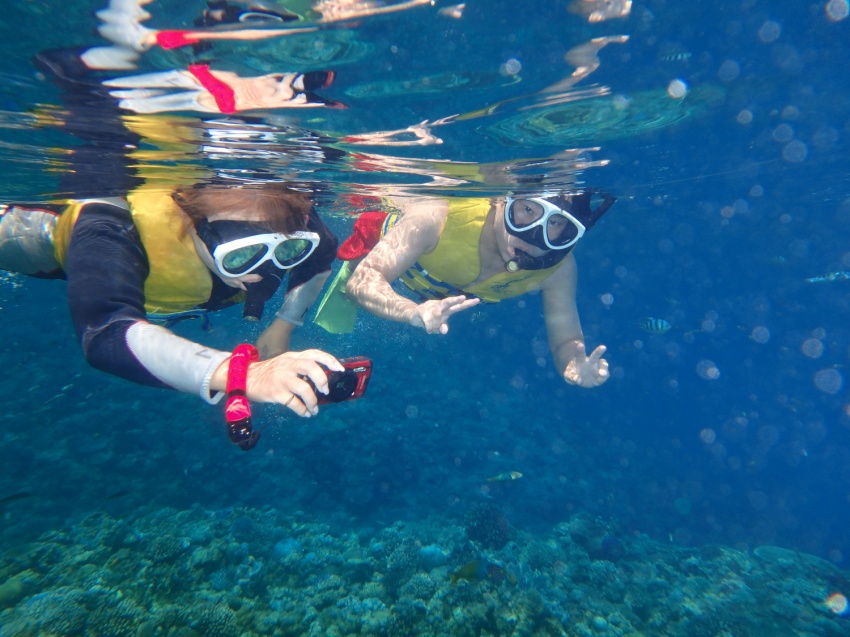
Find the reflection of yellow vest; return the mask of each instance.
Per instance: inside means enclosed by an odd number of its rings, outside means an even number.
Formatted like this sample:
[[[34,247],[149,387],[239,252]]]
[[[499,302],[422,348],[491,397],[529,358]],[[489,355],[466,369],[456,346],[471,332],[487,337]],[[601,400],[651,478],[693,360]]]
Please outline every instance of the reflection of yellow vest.
[[[191,236],[184,231],[182,220],[178,207],[171,198],[171,191],[144,185],[127,195],[132,217],[148,258],[150,271],[144,285],[145,307],[147,313],[156,317],[188,311],[208,301],[212,290],[212,274],[197,254]],[[63,270],[72,230],[85,201],[71,203],[65,213],[58,220],[54,236],[54,253]],[[103,267],[110,268],[105,255]]]
[[[401,280],[407,287],[424,298],[441,298],[461,293],[471,294],[487,302],[495,302],[521,295],[536,289],[559,267],[560,263],[548,269],[499,273],[480,283],[473,284],[480,274],[481,267],[479,249],[480,239],[491,204],[489,199],[464,199],[449,199],[449,211],[445,226],[436,248],[431,252],[420,257],[416,265],[402,275]],[[395,221],[391,216],[389,227]]]

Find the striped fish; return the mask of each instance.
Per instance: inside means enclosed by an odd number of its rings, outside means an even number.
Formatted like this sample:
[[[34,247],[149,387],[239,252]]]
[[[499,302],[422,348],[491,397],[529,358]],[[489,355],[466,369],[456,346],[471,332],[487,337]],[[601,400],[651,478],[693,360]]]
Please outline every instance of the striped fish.
[[[669,322],[663,319],[648,317],[636,323],[637,327],[651,334],[660,335],[669,332],[672,326]]]

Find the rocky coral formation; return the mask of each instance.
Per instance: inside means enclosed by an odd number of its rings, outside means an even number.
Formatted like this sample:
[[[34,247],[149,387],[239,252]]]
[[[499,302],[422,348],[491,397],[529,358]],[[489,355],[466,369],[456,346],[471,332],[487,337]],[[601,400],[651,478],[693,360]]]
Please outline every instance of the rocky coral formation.
[[[759,547],[752,555],[727,548],[686,549],[636,536],[620,537],[608,523],[580,515],[555,527],[547,537],[516,532],[497,549],[485,548],[482,536],[468,537],[470,527],[396,523],[375,533],[335,532],[325,525],[248,509],[208,511],[195,507],[163,515],[161,510],[140,511],[134,519],[115,520],[105,515],[89,516],[66,532],[48,534],[22,551],[1,558],[0,573],[8,584],[0,600],[0,637],[273,637],[366,635],[371,637],[422,636],[635,637],[664,634],[673,637],[775,636],[780,637],[838,637],[848,634],[850,620],[825,606],[830,593],[850,591],[850,575],[823,560],[774,547]],[[475,520],[498,520],[499,511],[480,509]],[[614,548],[605,546],[614,537]]]

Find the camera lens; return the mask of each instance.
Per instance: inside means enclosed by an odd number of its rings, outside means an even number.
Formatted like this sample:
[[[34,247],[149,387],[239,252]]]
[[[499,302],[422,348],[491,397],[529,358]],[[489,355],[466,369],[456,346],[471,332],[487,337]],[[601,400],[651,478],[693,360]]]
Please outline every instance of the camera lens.
[[[350,397],[356,389],[358,381],[357,374],[351,371],[335,372],[330,374],[328,379],[329,388],[328,399],[332,402],[338,402],[343,401]]]

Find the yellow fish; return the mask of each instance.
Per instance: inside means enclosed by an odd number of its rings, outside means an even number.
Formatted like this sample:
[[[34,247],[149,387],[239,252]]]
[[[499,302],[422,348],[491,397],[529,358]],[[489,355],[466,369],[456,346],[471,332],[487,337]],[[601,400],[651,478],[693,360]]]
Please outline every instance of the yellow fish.
[[[502,473],[487,479],[487,482],[506,481],[519,479],[519,478],[523,477],[523,474],[517,471],[512,471],[508,473]]]

